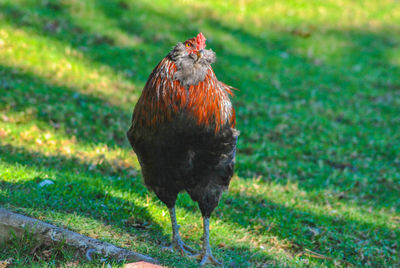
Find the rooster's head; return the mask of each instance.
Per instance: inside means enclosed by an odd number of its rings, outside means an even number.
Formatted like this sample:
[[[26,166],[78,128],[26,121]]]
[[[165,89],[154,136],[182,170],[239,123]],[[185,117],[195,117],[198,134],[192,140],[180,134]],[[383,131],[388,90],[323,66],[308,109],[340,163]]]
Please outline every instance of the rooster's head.
[[[216,57],[214,52],[210,49],[205,49],[206,45],[206,39],[202,33],[199,33],[197,36],[189,39],[183,43],[179,42],[171,51],[168,56],[172,61],[174,61],[177,67],[177,71],[175,75],[175,79],[178,79],[184,86],[195,85],[199,82],[204,80],[205,76],[209,69],[211,64],[215,61]]]
[[[189,54],[194,53],[198,56],[201,57],[202,52],[206,45],[206,40],[205,36],[201,33],[200,33],[195,37],[191,38],[184,42],[184,44],[188,53]]]
[[[178,43],[170,53],[171,58],[176,61],[182,60],[185,58],[190,58],[194,64],[198,63],[207,64],[212,64],[215,60],[215,53],[209,49],[205,50],[206,44],[206,40],[205,36],[200,32],[196,37],[191,38],[187,40],[183,43]]]

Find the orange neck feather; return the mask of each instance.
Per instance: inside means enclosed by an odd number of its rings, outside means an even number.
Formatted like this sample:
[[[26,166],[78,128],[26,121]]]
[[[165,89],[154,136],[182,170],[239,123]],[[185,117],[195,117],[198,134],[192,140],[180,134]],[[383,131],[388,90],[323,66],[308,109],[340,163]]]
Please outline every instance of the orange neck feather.
[[[235,113],[228,96],[233,94],[230,87],[218,81],[213,71],[210,66],[205,79],[194,86],[192,85],[187,89],[181,85],[179,81],[174,79],[174,75],[177,70],[175,63],[165,57],[153,71],[148,80],[145,86],[142,94],[135,108],[133,121],[140,126],[154,127],[171,119],[177,113],[183,110],[192,115],[198,124],[214,128],[217,133],[227,122],[233,127],[235,126]]]

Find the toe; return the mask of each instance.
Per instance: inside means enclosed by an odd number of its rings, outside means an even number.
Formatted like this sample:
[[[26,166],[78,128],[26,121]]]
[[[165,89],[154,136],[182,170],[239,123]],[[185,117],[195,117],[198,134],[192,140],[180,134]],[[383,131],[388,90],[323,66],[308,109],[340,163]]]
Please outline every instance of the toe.
[[[189,246],[183,243],[183,247],[184,249],[192,254],[196,253],[196,250],[195,250]]]
[[[202,267],[207,264],[213,264],[218,266],[222,266],[222,263],[215,258],[212,254],[201,254],[196,256],[198,259],[200,256],[201,260],[200,265]]]
[[[175,241],[169,246],[163,247],[162,250],[166,251],[175,252],[179,252],[183,257],[183,255],[190,256],[195,253],[196,253],[196,251],[182,242]]]
[[[174,249],[173,245],[169,245],[171,246],[166,246],[162,247],[163,252],[164,251],[168,251],[173,252],[174,250]]]
[[[210,257],[211,262],[216,265],[221,266],[222,266],[222,263],[212,255]]]
[[[198,260],[202,259],[203,255],[200,253],[197,253],[187,256],[191,259]]]

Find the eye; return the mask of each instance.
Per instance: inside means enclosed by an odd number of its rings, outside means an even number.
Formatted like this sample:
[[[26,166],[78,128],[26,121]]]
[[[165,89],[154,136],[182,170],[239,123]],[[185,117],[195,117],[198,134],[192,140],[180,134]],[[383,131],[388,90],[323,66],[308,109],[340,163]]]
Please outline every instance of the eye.
[[[190,43],[186,43],[186,47],[191,47],[191,44]]]

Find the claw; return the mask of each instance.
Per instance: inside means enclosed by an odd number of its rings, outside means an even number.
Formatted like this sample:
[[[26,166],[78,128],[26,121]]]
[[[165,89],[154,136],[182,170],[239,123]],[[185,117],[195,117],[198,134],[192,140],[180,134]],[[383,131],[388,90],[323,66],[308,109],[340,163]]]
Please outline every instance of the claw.
[[[201,263],[200,261],[200,265],[202,268],[205,264],[210,263],[214,264],[215,265],[222,266],[222,263],[215,258],[212,254],[205,254],[202,258]]]
[[[184,255],[190,256],[196,252],[194,249],[187,245],[181,240],[179,240],[181,239],[173,241],[173,243],[169,246],[163,247],[163,250],[167,250],[172,252],[177,251],[183,256]]]
[[[183,246],[185,250],[192,254],[196,254],[194,253],[198,252],[189,246],[183,243]]]
[[[202,267],[206,265],[207,264],[213,264],[218,266],[222,266],[222,263],[213,256],[212,253],[208,252],[203,252],[198,254],[197,254],[189,256],[189,257],[194,259],[201,260],[199,265]]]

